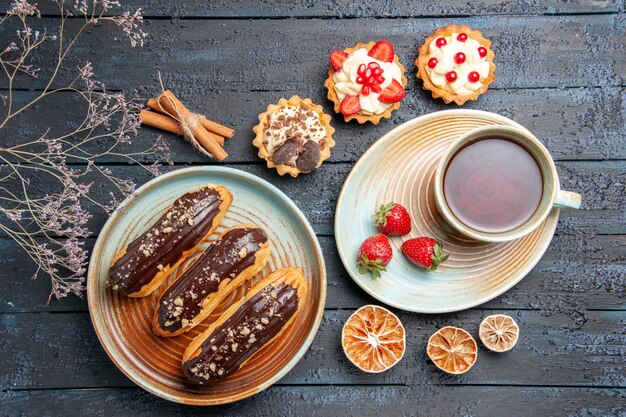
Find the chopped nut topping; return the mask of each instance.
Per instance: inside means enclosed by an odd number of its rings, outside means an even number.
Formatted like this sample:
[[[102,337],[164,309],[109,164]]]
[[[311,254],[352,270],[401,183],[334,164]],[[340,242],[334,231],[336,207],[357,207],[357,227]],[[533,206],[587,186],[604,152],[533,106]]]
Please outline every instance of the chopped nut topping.
[[[174,304],[177,306],[183,306],[183,299],[180,297],[178,297],[174,299]]]
[[[232,351],[235,352],[236,352],[239,345],[238,343],[233,343],[231,346]]]
[[[163,230],[164,233],[169,233],[173,230],[172,227],[165,227]]]
[[[245,258],[247,255],[247,249],[244,245],[244,247],[242,247],[238,254],[241,259]]]
[[[267,325],[269,322],[270,321],[266,318],[264,317],[263,316],[260,320],[262,324],[263,324]]]

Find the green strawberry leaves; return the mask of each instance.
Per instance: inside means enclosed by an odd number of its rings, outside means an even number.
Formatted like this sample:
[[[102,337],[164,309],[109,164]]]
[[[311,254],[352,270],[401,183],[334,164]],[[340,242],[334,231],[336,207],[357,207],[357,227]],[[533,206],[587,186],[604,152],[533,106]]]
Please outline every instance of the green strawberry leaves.
[[[368,259],[367,254],[362,252],[361,257],[356,264],[358,270],[360,274],[365,274],[369,271],[374,278],[381,278],[381,271],[384,272],[386,271],[386,267],[382,265],[382,258],[377,258],[373,260]]]
[[[392,202],[385,205],[381,205],[378,212],[371,216],[372,221],[374,221],[375,225],[380,226],[385,226],[387,223],[387,217],[389,214],[391,210],[395,205],[396,204]]]
[[[433,246],[433,253],[431,256],[431,260],[432,258],[433,262],[429,268],[428,267],[427,271],[433,271],[437,269],[441,263],[445,262],[448,258],[450,254],[443,254],[443,245],[442,245],[438,243]]]

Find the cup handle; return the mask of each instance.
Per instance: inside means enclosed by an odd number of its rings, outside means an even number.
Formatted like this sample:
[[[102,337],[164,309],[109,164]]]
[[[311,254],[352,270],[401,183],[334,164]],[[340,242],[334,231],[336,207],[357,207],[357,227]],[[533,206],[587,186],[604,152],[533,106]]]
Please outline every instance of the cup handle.
[[[554,205],[554,207],[558,208],[569,209],[579,209],[581,205],[581,201],[582,199],[581,195],[573,192],[563,190],[559,190],[557,193]]]

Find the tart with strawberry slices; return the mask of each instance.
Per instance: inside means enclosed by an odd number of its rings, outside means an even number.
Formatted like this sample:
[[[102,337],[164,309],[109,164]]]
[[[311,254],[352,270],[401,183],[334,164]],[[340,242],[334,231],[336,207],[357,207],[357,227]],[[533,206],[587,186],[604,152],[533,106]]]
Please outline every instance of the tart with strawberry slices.
[[[392,112],[400,107],[400,103],[405,94],[406,79],[404,75],[405,69],[394,52],[393,45],[385,39],[377,42],[359,43],[354,47],[331,52],[330,57],[331,65],[325,85],[328,90],[328,99],[334,102],[334,111],[343,114],[345,121],[356,120],[360,123],[371,122],[377,125],[382,118],[390,118]]]
[[[309,98],[302,99],[298,96],[293,96],[289,100],[281,98],[277,104],[268,105],[266,112],[259,114],[259,123],[253,129],[256,135],[253,143],[259,150],[257,155],[267,161],[268,168],[276,168],[280,175],[288,174],[296,178],[301,173],[307,173],[322,165],[323,161],[330,157],[330,149],[336,145],[332,137],[335,130],[330,124],[331,116],[323,113],[322,107],[313,103]]]
[[[494,72],[496,67],[493,61],[495,54],[490,48],[491,42],[483,37],[480,31],[473,30],[467,26],[452,25],[447,27],[438,29],[426,39],[424,43],[419,49],[419,55],[415,63],[417,67],[417,77],[423,81],[423,89],[431,91],[433,98],[441,98],[447,103],[454,102],[459,106],[470,100],[476,100],[479,95],[487,91],[489,84],[495,80]]]

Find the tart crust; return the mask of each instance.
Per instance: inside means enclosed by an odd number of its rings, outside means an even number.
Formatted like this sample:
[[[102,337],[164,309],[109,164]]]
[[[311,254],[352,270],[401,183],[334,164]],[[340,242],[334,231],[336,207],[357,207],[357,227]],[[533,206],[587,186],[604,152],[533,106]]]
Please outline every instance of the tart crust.
[[[477,30],[472,30],[469,26],[465,25],[459,26],[455,25],[451,25],[443,28],[439,28],[432,34],[425,39],[424,44],[418,48],[419,55],[415,62],[417,68],[417,72],[416,76],[423,81],[422,89],[426,90],[430,90],[433,98],[442,98],[446,104],[453,102],[460,106],[470,100],[476,100],[478,96],[487,91],[488,87],[495,79],[495,73],[496,66],[493,61],[495,54],[491,48],[491,42],[483,37],[481,32]],[[449,36],[453,33],[462,33],[466,33],[468,37],[475,40],[487,49],[486,61],[490,63],[489,75],[482,81],[483,86],[471,94],[463,95],[455,94],[434,85],[429,78],[426,68],[428,61],[429,45],[436,38]]]
[[[324,113],[322,106],[314,104],[309,98],[303,99],[296,95],[289,99],[281,98],[277,104],[272,104],[268,105],[267,110],[259,115],[259,124],[253,127],[256,136],[252,142],[254,146],[258,148],[258,156],[266,160],[268,168],[275,168],[280,176],[288,174],[295,178],[301,173],[307,173],[311,171],[303,171],[298,168],[287,165],[276,165],[272,160],[267,148],[263,142],[264,141],[265,129],[269,121],[269,116],[283,107],[290,106],[301,106],[318,114],[320,121],[326,132],[326,145],[320,151],[320,159],[315,169],[319,168],[325,160],[330,157],[330,150],[336,143],[332,137],[335,130],[330,124],[331,116]]]
[[[358,123],[363,124],[367,122],[370,122],[376,125],[379,123],[382,118],[390,118],[392,111],[400,109],[401,101],[394,103],[381,114],[366,115],[358,113],[348,116],[343,116],[345,121],[348,122],[353,119],[357,120]],[[341,103],[335,90],[335,83],[333,77],[336,72],[335,68],[331,65],[328,71],[328,77],[325,82],[324,85],[328,90],[327,98],[334,103],[334,112],[341,114],[340,108]],[[366,44],[358,43],[352,48],[344,48],[343,51],[349,54],[353,53],[357,50],[363,48],[369,51],[377,42],[371,41]],[[405,67],[400,63],[398,55],[395,53],[393,62],[399,66],[402,74],[401,83],[403,88],[406,88],[407,80],[405,76]]]

